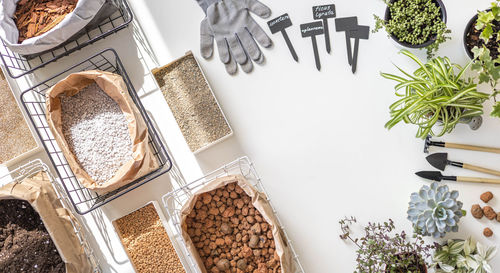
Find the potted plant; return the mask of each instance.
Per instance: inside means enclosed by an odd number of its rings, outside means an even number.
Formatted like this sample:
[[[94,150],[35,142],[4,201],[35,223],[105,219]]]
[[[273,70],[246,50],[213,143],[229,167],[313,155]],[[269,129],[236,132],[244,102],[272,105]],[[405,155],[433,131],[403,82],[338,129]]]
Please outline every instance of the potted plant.
[[[408,217],[417,233],[426,236],[432,236],[435,238],[443,237],[449,231],[458,232],[458,225],[460,218],[464,216],[466,212],[462,209],[463,203],[457,200],[459,195],[458,191],[449,191],[448,186],[437,182],[433,182],[430,187],[426,185],[422,186],[420,190],[411,194],[408,211],[407,210]]]
[[[387,222],[381,223],[369,223],[364,229],[365,233],[364,237],[356,238],[351,235],[350,226],[356,222],[355,217],[347,217],[339,221],[342,233],[339,237],[344,240],[348,240],[352,242],[358,247],[356,262],[357,260],[356,273],[377,273],[381,272],[392,273],[427,273],[427,265],[425,260],[431,256],[430,252],[433,246],[425,243],[420,235],[415,234],[411,240],[404,231],[399,233],[395,232],[395,227],[394,223],[390,218]]]
[[[451,239],[441,245],[437,244],[435,253],[433,255],[431,267],[438,273],[494,273],[489,262],[496,254],[496,247],[490,247],[486,248],[481,244],[469,238],[469,240]]]
[[[500,0],[497,0],[491,3],[491,8],[484,11],[479,11],[468,23],[465,29],[463,41],[466,53],[473,60],[475,57],[472,50],[476,47],[481,48],[485,47],[488,49],[493,60],[497,60],[499,57],[499,44],[500,36],[498,35],[500,32],[500,5],[499,7]]]
[[[447,35],[451,32],[446,26],[447,15],[445,7],[441,0],[414,0],[410,1],[402,0],[383,0],[387,6],[384,19],[374,14],[375,22],[375,28],[372,32],[376,32],[384,28],[388,34],[395,42],[404,47],[413,48],[425,48],[427,51],[428,58],[432,58],[434,54],[438,49],[440,44],[451,38]]]
[[[381,73],[382,77],[396,81],[397,85],[395,87],[396,95],[401,98],[389,107],[391,118],[385,125],[386,129],[390,129],[400,122],[410,123],[418,126],[417,137],[424,138],[429,134],[436,136],[441,136],[452,131],[458,123],[469,123],[472,129],[476,129],[481,120],[479,116],[483,114],[483,103],[489,98],[488,94],[477,91],[477,84],[471,79],[464,76],[465,71],[469,68],[472,62],[464,67],[453,63],[446,57],[437,57],[430,60],[425,64],[409,51],[404,50],[400,52],[412,60],[420,67],[412,72],[407,72],[396,66],[403,76],[386,73]],[[435,124],[439,124],[440,130],[435,132]]]
[[[491,116],[500,117],[500,103],[495,100],[499,92],[497,86],[500,79],[500,43],[500,0],[491,3],[491,8],[487,10],[478,12],[469,22],[466,27],[464,34],[464,46],[467,54],[473,61],[471,68],[478,76],[478,84],[487,83],[492,90],[491,96],[495,102]]]

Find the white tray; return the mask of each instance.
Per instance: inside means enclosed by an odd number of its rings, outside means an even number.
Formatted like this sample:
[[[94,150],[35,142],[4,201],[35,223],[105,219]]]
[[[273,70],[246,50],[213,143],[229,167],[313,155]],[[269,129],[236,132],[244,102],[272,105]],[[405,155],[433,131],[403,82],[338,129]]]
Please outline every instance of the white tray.
[[[168,223],[164,215],[158,202],[156,201],[150,201],[143,205],[130,211],[119,217],[112,219],[112,224],[114,229],[116,233],[120,238],[121,243],[121,236],[115,223],[115,221],[146,206],[152,203],[159,217],[176,252],[179,258],[187,273],[195,273],[190,270],[189,258],[184,255],[186,254],[182,251],[182,247],[179,245],[179,241],[175,239],[173,232],[169,228]],[[137,271],[134,265],[131,260],[131,264],[135,271]],[[124,248],[128,256],[129,256],[128,251]],[[129,259],[130,261],[130,256]]]

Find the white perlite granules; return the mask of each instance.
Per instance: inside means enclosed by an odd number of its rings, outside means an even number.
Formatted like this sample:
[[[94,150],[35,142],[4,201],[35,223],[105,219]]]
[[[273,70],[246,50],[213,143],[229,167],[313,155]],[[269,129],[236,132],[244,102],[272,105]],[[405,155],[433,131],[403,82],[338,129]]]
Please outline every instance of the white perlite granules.
[[[65,138],[71,150],[75,155],[80,165],[91,177],[95,181],[100,185],[112,178],[120,167],[126,162],[132,159],[132,144],[128,129],[128,124],[124,115],[116,102],[107,95],[97,84],[94,83],[81,90],[77,95],[69,97],[61,95],[62,121],[62,130]]]

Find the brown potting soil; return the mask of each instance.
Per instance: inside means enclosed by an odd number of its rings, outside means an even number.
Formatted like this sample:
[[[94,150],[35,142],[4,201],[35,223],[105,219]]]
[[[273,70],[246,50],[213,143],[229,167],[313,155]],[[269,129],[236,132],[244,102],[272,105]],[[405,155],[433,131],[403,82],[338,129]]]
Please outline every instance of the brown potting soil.
[[[14,199],[0,200],[0,272],[5,273],[16,273],[20,272],[31,273],[54,273],[65,272],[65,265],[58,252],[38,213],[32,207],[27,201]]]
[[[491,39],[486,43],[480,38],[481,30],[477,30],[475,27],[476,23],[471,26],[467,35],[466,42],[467,47],[470,52],[477,45],[480,49],[484,44],[490,50],[490,54],[493,60],[499,58],[499,44],[497,40],[497,34],[500,30],[500,22],[495,20],[493,22],[493,34]]]

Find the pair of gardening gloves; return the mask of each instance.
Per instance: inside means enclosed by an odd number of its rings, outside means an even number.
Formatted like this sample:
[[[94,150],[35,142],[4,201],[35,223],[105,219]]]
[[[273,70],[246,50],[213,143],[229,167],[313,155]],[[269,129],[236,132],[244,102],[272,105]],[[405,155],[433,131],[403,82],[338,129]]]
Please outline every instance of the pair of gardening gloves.
[[[265,5],[256,0],[196,0],[207,16],[201,21],[200,30],[200,36],[201,54],[206,60],[213,55],[214,39],[218,49],[220,60],[224,63],[226,70],[229,74],[236,74],[239,65],[244,72],[248,73],[252,71],[253,67],[253,62],[260,64],[264,62],[264,57],[257,43],[266,48],[272,46],[272,41],[260,26],[255,22],[250,13],[251,12],[263,18],[268,18],[271,14],[271,10]]]

